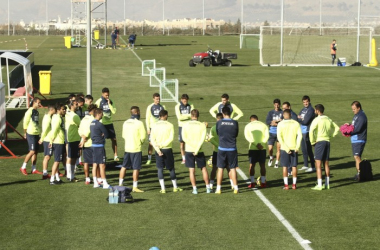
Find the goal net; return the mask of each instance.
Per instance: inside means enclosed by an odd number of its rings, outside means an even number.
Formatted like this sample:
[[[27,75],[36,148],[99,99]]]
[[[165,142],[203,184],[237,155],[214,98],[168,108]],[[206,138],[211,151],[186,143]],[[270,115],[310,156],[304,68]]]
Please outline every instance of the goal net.
[[[178,102],[178,79],[166,79],[168,80],[163,80],[160,85],[160,97],[162,102]]]
[[[5,97],[5,86],[4,84],[0,82],[0,141],[3,142],[5,141],[6,135],[6,116]]]
[[[150,76],[150,72],[151,70],[156,68],[156,64],[155,59],[151,60],[144,60],[142,63],[142,76]]]
[[[260,34],[240,34],[240,49],[244,48],[251,49],[259,49],[260,38]]]
[[[164,68],[155,68],[150,71],[150,87],[160,87],[161,82],[166,79],[166,69]]]
[[[260,26],[260,64],[264,66],[270,65],[275,66],[281,65],[284,66],[332,66],[330,45],[335,38],[337,47],[337,60],[334,61],[336,64],[339,58],[346,58],[347,63],[351,64],[357,61],[357,53],[359,56],[359,61],[365,64],[370,62],[372,28],[368,27],[360,27],[360,39],[359,46],[357,46],[357,28],[347,27],[322,27],[322,30],[318,27],[283,27],[283,41],[281,47],[281,26]],[[282,46],[282,56],[281,53],[281,48]]]

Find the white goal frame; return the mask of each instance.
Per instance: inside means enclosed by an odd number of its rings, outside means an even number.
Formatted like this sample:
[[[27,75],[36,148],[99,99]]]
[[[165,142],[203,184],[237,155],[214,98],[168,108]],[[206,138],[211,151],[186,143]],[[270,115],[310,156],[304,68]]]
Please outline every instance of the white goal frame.
[[[162,81],[166,80],[166,70],[163,66],[162,68],[157,68],[150,70],[150,87],[160,87]]]
[[[150,76],[150,72],[151,70],[156,68],[156,63],[155,59],[151,60],[146,60],[142,61],[142,76]]]
[[[179,93],[179,88],[178,90],[179,83],[178,79],[165,79],[167,80],[163,80],[160,85],[160,98],[162,102],[174,102],[178,103]]]
[[[3,144],[5,142],[6,136],[6,110],[5,87],[5,83],[4,85],[1,81],[0,83],[0,140]],[[1,145],[0,143],[0,147],[1,149]]]

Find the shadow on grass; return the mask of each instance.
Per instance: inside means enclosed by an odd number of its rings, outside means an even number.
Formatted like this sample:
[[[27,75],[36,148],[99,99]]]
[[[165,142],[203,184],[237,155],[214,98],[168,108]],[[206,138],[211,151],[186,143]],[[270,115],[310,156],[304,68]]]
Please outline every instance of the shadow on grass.
[[[19,181],[12,182],[6,183],[2,183],[1,182],[0,187],[3,186],[7,186],[17,184],[25,184],[33,182],[35,182],[38,180],[21,180]]]
[[[158,43],[160,44],[143,44],[135,45],[136,46],[145,47],[149,47],[164,46],[190,46],[194,44],[164,44]]]

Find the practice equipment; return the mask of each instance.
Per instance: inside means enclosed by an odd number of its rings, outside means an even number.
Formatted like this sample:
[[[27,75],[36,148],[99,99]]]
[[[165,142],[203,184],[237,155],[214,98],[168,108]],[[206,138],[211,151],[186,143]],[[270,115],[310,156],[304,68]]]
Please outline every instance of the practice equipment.
[[[151,70],[152,70],[156,68],[156,63],[155,59],[151,60],[146,60],[142,61],[142,76],[150,76],[150,74]]]
[[[244,48],[251,49],[259,49],[260,47],[260,34],[240,34],[240,49]]]
[[[359,176],[359,181],[363,182],[373,180],[373,176],[371,163],[370,162],[366,160],[362,160],[359,165],[359,171],[360,169]]]
[[[160,87],[162,80],[163,82],[166,78],[166,69],[164,68],[155,68],[150,71],[150,87]]]
[[[161,81],[160,88],[160,97],[162,102],[178,102],[178,97],[179,99],[178,92],[179,92],[178,89],[179,82],[178,84],[178,79],[169,79]]]

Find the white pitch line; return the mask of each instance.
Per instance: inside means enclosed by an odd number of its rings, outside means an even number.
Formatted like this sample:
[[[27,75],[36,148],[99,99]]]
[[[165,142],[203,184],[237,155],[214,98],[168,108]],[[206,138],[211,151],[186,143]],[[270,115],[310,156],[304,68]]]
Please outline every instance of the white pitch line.
[[[285,218],[276,208],[262,193],[260,190],[255,190],[254,192],[270,210],[285,227],[293,237],[300,245],[303,249],[308,250],[312,250],[312,248],[307,244],[311,243],[309,240],[303,239],[299,233],[296,230]],[[237,169],[238,174],[242,177],[247,184],[250,184],[250,181],[248,181],[248,177],[245,174],[241,169]]]
[[[40,43],[36,48],[39,48],[48,38],[49,37],[45,38],[45,40]]]

